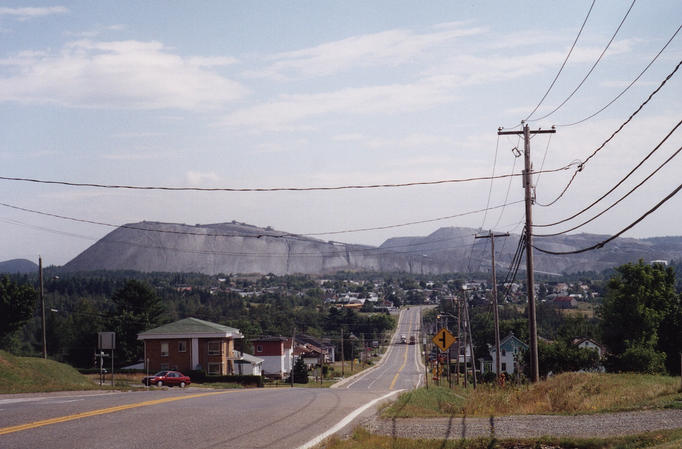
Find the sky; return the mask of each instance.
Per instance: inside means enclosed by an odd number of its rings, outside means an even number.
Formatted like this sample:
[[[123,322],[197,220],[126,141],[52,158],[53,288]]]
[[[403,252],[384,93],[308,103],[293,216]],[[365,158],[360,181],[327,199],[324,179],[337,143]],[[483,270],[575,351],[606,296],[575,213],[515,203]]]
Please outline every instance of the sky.
[[[517,136],[497,136],[499,126],[512,131],[541,103],[528,122],[531,130],[556,128],[556,134],[536,134],[529,143],[534,170],[570,169],[535,175],[534,223],[549,224],[572,216],[613,187],[665,138],[682,117],[682,76],[678,71],[638,114],[582,168],[562,198],[549,207],[577,169],[636,110],[682,60],[681,31],[632,87],[601,113],[578,125],[566,126],[590,116],[614,99],[645,69],[682,24],[682,3],[677,0],[641,2],[597,1],[546,2],[440,1],[344,1],[301,1],[0,2],[0,177],[111,185],[238,188],[317,187],[413,183],[519,174],[524,162],[512,150],[525,148]],[[216,192],[107,189],[0,179],[0,260],[42,257],[45,265],[63,265],[120,224],[148,221],[200,224],[236,221],[334,241],[378,245],[390,237],[428,235],[441,227],[456,226],[519,233],[524,215],[521,179],[517,177],[388,188],[288,192]],[[675,157],[628,197],[606,213],[574,231],[613,235],[630,224],[679,186],[682,163]],[[677,130],[614,192],[578,218],[536,232],[563,231],[590,219],[633,189],[681,147],[682,130]],[[624,236],[636,238],[682,234],[682,194],[673,197]]]

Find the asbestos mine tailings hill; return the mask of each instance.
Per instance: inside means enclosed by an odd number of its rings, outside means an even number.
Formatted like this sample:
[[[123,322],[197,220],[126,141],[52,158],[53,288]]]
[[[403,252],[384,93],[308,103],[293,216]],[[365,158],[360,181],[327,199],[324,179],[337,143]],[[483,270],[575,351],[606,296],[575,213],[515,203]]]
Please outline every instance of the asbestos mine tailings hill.
[[[386,251],[368,246],[328,242],[235,222],[192,226],[188,225],[145,221],[125,225],[114,230],[68,263],[62,268],[66,271],[116,270],[132,270],[144,272],[199,272],[207,274],[229,273],[318,274],[346,270],[400,271],[407,272],[435,272],[435,268],[424,268],[418,258],[409,255],[391,254],[386,258]]]
[[[426,236],[390,238],[378,247],[331,242],[236,222],[200,225],[144,222],[120,226],[62,267],[66,271],[116,270],[132,270],[144,272],[198,272],[208,274],[230,273],[253,274],[325,274],[343,271],[401,272],[415,274],[434,274],[490,271],[490,239],[473,240],[478,231],[471,228],[443,227]],[[629,262],[682,259],[682,237],[671,236],[644,239],[618,238],[597,250],[568,255],[551,255],[535,250],[535,269],[538,274],[572,273],[582,271],[600,271]],[[610,236],[591,234],[574,234],[534,239],[535,246],[554,252],[570,252],[598,244]],[[520,238],[518,234],[495,239],[497,269],[509,270]]]

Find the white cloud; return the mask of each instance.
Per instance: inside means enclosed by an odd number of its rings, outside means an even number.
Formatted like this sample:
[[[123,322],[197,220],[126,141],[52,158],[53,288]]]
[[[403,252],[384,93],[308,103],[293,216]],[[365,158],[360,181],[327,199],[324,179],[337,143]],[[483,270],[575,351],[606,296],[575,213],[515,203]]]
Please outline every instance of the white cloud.
[[[272,131],[279,131],[297,129],[298,122],[318,116],[330,114],[353,114],[358,115],[383,113],[388,114],[407,112],[414,112],[452,101],[455,97],[448,89],[448,85],[437,79],[425,79],[411,84],[398,84],[368,87],[348,88],[330,92],[311,94],[281,95],[277,100],[237,111],[227,116],[224,123],[229,126]]]
[[[221,179],[215,172],[210,172],[188,171],[185,176],[187,184],[191,186],[200,186],[208,184],[217,184]]]
[[[80,40],[67,44],[58,54],[48,54],[37,52],[23,52],[14,57],[0,61],[11,74],[0,77],[0,101],[14,101],[24,103],[52,103],[75,107],[98,107],[149,109],[173,108],[182,109],[202,109],[215,108],[244,96],[248,91],[238,83],[203,68],[207,61],[178,56],[158,42],[122,41],[101,42],[88,40]]]
[[[53,6],[51,7],[18,7],[14,8],[10,7],[0,7],[0,16],[6,16],[13,17],[21,21],[28,20],[33,18],[42,17],[50,15],[67,13],[69,11],[66,7],[60,6]]]
[[[337,41],[329,42],[308,48],[289,52],[280,53],[271,57],[275,62],[260,72],[249,72],[249,75],[275,79],[325,76],[348,70],[358,66],[363,67],[380,65],[395,66],[410,62],[426,50],[457,38],[481,34],[487,30],[479,27],[467,28],[454,27],[454,24],[448,24],[434,32],[419,34],[409,30],[391,30],[377,33],[351,37]]]

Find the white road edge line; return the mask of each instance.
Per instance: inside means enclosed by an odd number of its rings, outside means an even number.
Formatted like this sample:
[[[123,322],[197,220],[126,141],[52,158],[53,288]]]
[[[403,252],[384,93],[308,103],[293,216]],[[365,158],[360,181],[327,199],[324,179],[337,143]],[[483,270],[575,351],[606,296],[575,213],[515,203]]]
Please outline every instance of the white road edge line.
[[[327,438],[340,430],[354,420],[358,416],[372,406],[378,402],[388,398],[393,395],[400,393],[405,390],[400,389],[392,392],[373,400],[350,413],[337,424],[322,434],[316,437],[296,449],[309,449],[319,444]]]

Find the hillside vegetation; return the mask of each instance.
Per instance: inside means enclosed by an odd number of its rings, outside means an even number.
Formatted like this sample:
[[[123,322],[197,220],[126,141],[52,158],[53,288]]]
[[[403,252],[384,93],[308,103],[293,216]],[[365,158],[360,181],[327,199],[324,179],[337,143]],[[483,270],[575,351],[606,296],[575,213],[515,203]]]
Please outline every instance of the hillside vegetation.
[[[490,416],[532,414],[580,414],[668,407],[682,407],[682,396],[679,377],[633,374],[564,373],[538,383],[517,386],[508,384],[503,388],[488,384],[479,385],[476,390],[459,388],[451,389],[440,387],[421,388],[401,395],[397,401],[383,411],[384,417],[427,417],[459,415],[474,416]]]
[[[0,351],[0,389],[0,393],[16,393],[95,389],[97,387],[92,382],[69,365],[45,359],[32,357],[18,357],[1,350]]]

